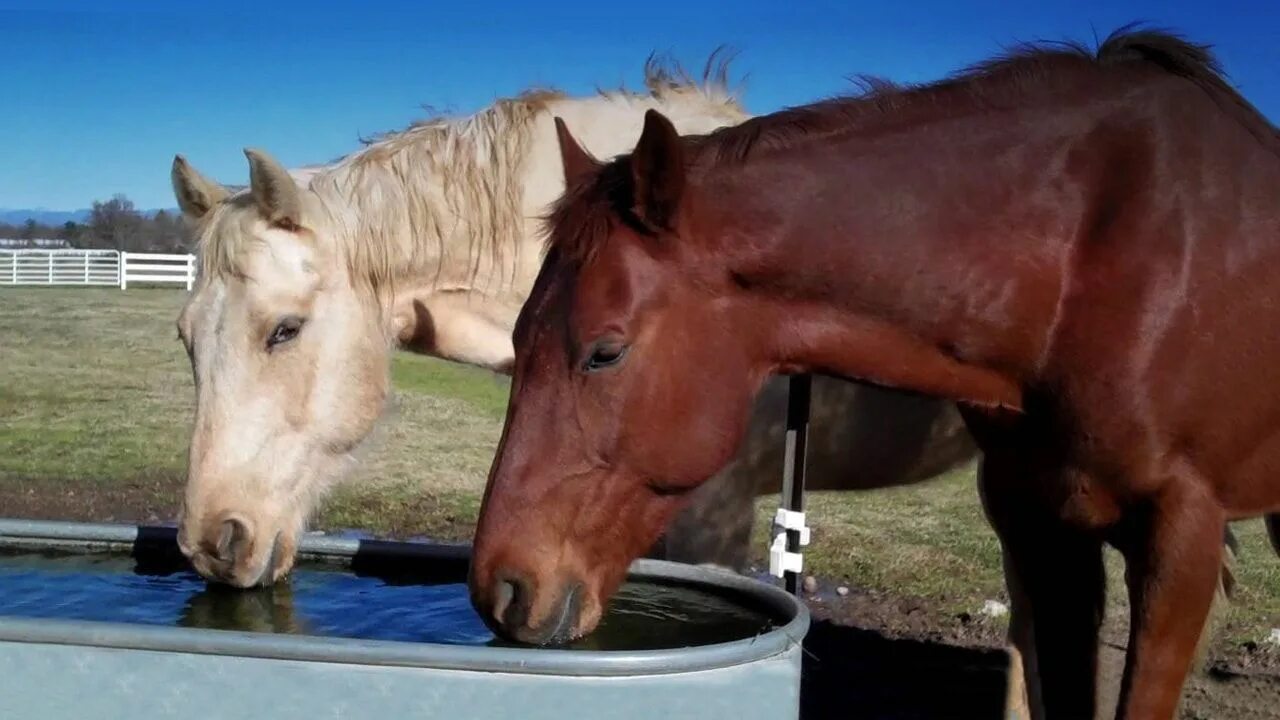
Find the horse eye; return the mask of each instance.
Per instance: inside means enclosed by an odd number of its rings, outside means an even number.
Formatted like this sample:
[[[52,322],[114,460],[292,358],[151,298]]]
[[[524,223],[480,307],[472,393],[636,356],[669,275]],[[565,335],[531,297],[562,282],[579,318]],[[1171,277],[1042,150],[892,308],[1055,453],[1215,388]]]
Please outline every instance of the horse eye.
[[[304,319],[294,316],[289,316],[281,320],[273,330],[267,340],[267,349],[269,350],[280,344],[288,342],[295,338],[298,334],[304,322]]]
[[[617,364],[627,354],[628,346],[617,342],[608,341],[598,343],[584,364],[584,369],[588,372],[600,370]]]

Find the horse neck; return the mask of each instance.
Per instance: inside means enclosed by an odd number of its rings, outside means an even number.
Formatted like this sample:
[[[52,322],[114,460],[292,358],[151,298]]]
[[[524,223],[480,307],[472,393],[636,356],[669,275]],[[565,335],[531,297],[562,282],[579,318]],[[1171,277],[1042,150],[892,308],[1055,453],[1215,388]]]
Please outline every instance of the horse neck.
[[[610,93],[583,98],[554,97],[512,101],[453,124],[460,129],[455,141],[445,144],[431,138],[439,131],[430,127],[414,128],[382,141],[311,176],[309,187],[317,193],[334,230],[335,242],[348,254],[368,253],[378,257],[378,271],[395,284],[421,296],[438,291],[471,294],[473,302],[497,304],[496,314],[514,321],[514,312],[528,295],[542,259],[542,218],[563,190],[563,176],[553,120],[557,115],[582,132],[584,146],[599,157],[611,157],[630,149],[642,126],[644,112],[652,107],[669,115],[683,133],[702,133],[747,119],[744,111],[729,97],[686,87],[646,94]],[[488,158],[471,166],[451,164],[445,156]]]
[[[749,298],[753,318],[772,318],[770,351],[778,369],[825,372],[987,406],[1021,407],[1021,393],[1047,352],[1062,293],[1069,249],[1068,232],[1078,221],[1082,198],[1057,195],[1053,167],[1065,145],[1051,132],[1017,137],[980,128],[978,119],[874,138],[828,138],[747,160],[743,165],[710,169],[701,180],[697,197],[714,227],[726,228],[715,250]]]
[[[477,152],[477,145],[450,147],[450,153],[497,159],[474,167],[475,174],[455,173],[446,188],[447,163],[414,139],[424,131],[415,129],[378,144],[315,175],[310,183],[330,218],[336,243],[350,257],[366,252],[382,277],[368,285],[391,288],[383,304],[386,318],[407,336],[412,334],[422,305],[430,313],[435,340],[448,343],[450,358],[498,368],[510,360],[510,335],[520,308],[527,298],[542,261],[542,219],[563,189],[563,172],[553,120],[557,115],[581,131],[583,144],[599,157],[610,157],[629,150],[640,133],[645,110],[655,108],[669,115],[684,133],[703,133],[747,118],[732,98],[687,87],[648,94],[609,93],[586,98],[554,98],[507,107],[518,111],[506,123],[488,129],[496,134],[471,141],[486,142],[496,152]],[[446,352],[435,346],[427,352]]]
[[[467,138],[443,143],[431,140],[432,128],[413,128],[388,141],[381,141],[317,174],[309,183],[326,210],[335,242],[350,259],[365,254],[365,261],[349,263],[372,271],[371,285],[421,294],[440,292],[475,292],[479,295],[500,295],[511,290],[514,259],[528,242],[521,215],[519,187],[511,187],[526,149],[524,140],[486,136],[482,130]],[[448,158],[473,153],[475,157],[503,156],[493,168],[476,166],[460,170]],[[518,118],[512,126],[495,129],[494,134],[527,135],[530,127]],[[480,146],[495,146],[511,140],[512,148],[481,153]]]

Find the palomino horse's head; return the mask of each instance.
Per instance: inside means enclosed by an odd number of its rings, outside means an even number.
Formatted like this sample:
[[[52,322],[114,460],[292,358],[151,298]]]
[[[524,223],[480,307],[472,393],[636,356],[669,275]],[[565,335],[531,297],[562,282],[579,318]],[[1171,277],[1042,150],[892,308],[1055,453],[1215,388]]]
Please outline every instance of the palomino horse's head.
[[[741,330],[762,319],[720,264],[711,261],[690,211],[698,199],[685,185],[686,164],[681,140],[667,119],[651,109],[635,152],[606,165],[597,164],[558,122],[567,189],[551,220],[549,253],[516,325],[513,387],[505,430],[491,470],[476,537],[470,582],[473,603],[498,634],[533,644],[557,643],[591,632],[601,617],[605,602],[624,579],[629,563],[652,544],[689,491],[716,473],[738,449],[754,396],[774,367]]]
[[[198,571],[207,578],[243,587],[274,581],[292,566],[298,537],[326,481],[374,426],[388,393],[387,358],[391,344],[377,303],[361,290],[324,230],[334,223],[313,193],[300,187],[281,166],[261,152],[249,150],[251,187],[236,195],[199,175],[181,156],[174,160],[172,179],[181,211],[200,228],[201,277],[177,324],[192,363],[198,401],[178,543]]]

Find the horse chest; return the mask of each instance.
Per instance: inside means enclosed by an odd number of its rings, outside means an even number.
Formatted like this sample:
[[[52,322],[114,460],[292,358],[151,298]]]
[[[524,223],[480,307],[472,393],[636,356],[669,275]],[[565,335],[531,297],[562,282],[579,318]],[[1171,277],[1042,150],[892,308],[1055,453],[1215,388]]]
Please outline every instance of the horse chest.
[[[1110,451],[1111,445],[1090,434],[1063,433],[1061,425],[1048,416],[1036,414],[1002,422],[983,411],[968,410],[965,417],[985,453],[996,456],[1004,479],[995,481],[994,488],[1005,487],[1021,498],[1038,506],[1040,511],[1070,527],[1089,532],[1106,530],[1120,521],[1123,511],[1124,484],[1115,471],[1117,457]]]

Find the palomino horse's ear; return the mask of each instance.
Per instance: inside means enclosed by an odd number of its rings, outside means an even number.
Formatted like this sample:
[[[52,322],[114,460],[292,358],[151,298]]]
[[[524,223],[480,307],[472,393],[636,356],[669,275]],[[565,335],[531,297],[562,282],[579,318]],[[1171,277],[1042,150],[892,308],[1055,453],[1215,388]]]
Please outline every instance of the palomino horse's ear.
[[[686,171],[683,147],[678,133],[670,121],[656,110],[651,109],[646,112],[642,134],[631,156],[631,163],[634,185],[634,209],[638,217],[652,227],[663,230],[673,230],[677,210],[685,185]]]
[[[251,193],[260,212],[269,223],[289,229],[296,228],[301,225],[302,210],[300,193],[296,182],[276,160],[266,153],[260,150],[249,148],[244,151],[250,166],[250,179]]]
[[[229,192],[221,185],[205,178],[194,169],[180,153],[174,157],[171,170],[171,180],[177,202],[184,216],[193,221],[203,218],[220,202],[229,196]]]
[[[570,185],[588,174],[596,172],[600,167],[600,163],[577,142],[568,129],[566,124],[558,115],[554,120],[563,166],[566,186]]]

